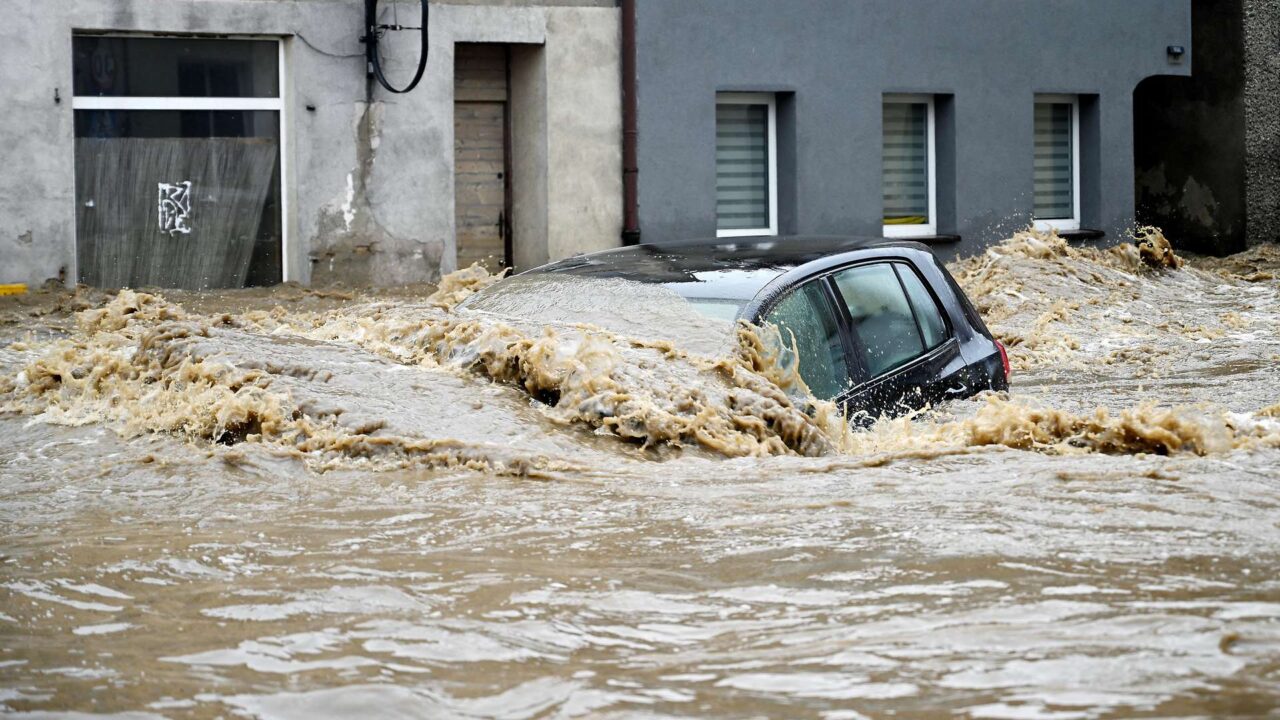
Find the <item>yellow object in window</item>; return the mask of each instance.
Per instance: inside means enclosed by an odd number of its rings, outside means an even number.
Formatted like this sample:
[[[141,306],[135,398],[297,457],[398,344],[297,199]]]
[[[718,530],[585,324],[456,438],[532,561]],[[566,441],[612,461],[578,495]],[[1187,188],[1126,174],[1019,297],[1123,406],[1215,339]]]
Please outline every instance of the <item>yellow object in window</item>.
[[[907,216],[903,217],[887,217],[883,220],[885,225],[920,225],[927,224],[927,218],[923,216]]]

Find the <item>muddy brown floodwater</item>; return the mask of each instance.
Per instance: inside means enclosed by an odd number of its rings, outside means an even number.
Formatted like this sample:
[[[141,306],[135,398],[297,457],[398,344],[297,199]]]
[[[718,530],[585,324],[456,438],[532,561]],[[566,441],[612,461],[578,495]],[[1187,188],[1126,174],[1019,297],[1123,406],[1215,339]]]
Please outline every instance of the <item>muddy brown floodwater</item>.
[[[21,716],[338,718],[775,717],[842,719],[894,717],[1052,718],[1265,716],[1280,704],[1280,257],[1271,246],[1225,260],[1173,261],[1158,249],[1078,250],[1051,236],[1024,233],[953,268],[1012,355],[1013,393],[964,401],[852,433],[828,407],[791,400],[785,376],[754,351],[695,352],[697,322],[660,303],[638,303],[652,315],[618,328],[627,289],[583,303],[582,324],[513,322],[452,307],[487,279],[477,273],[450,277],[443,288],[393,292],[38,293],[0,308],[0,708]]]

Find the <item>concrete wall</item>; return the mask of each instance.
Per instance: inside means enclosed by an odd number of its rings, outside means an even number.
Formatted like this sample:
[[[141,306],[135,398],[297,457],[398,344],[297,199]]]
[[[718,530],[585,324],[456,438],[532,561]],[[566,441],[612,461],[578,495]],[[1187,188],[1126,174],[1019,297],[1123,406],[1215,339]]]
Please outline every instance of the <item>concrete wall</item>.
[[[779,208],[783,232],[879,235],[881,231],[881,105],[884,92],[946,94],[953,131],[954,188],[939,188],[954,205],[953,218],[938,229],[963,235],[963,252],[974,251],[1029,223],[1032,200],[1033,97],[1037,93],[1089,94],[1096,137],[1084,160],[1094,159],[1095,187],[1085,189],[1084,226],[1104,229],[1112,240],[1132,225],[1134,214],[1132,93],[1141,79],[1156,74],[1188,75],[1192,58],[1173,64],[1165,53],[1168,45],[1192,45],[1189,0],[793,0],[643,0],[638,11],[640,202],[644,241],[715,235],[714,102],[716,91],[773,91],[782,93],[794,116],[793,149],[780,137],[779,152],[794,152],[794,170],[780,178],[782,198],[793,196],[794,208]]]
[[[1248,213],[1247,239],[1250,245],[1265,242],[1280,242],[1280,5],[1273,0],[1244,0],[1246,162],[1246,186]]]
[[[1246,172],[1245,74],[1243,52],[1244,29],[1241,0],[1192,0],[1194,69],[1192,77],[1151,77],[1140,83],[1134,94],[1137,213],[1139,223],[1159,226],[1177,247],[1197,252],[1222,255],[1243,250],[1246,242]]]
[[[620,23],[615,12],[583,9],[565,9],[548,15],[548,35],[557,39],[547,44],[548,142],[548,251],[547,258],[558,258],[620,244],[622,203]]]
[[[1138,220],[1161,226],[1176,246],[1198,252],[1223,255],[1243,250],[1247,245],[1280,240],[1280,56],[1280,4],[1255,0],[1193,0],[1194,53],[1197,57],[1192,78],[1154,77],[1141,83],[1135,94]]]
[[[47,0],[37,3],[11,3],[0,31],[0,84],[6,104],[0,125],[0,281],[38,283],[49,277],[75,278],[73,118],[71,104],[71,40],[73,29],[254,35],[286,37],[286,111],[288,174],[284,184],[289,206],[288,276],[295,281],[388,284],[429,281],[454,268],[453,133],[453,47],[456,42],[497,42],[542,47],[545,89],[522,97],[527,115],[545,114],[542,143],[523,171],[547,173],[545,199],[531,198],[525,222],[547,227],[529,239],[535,246],[516,253],[531,260],[617,245],[621,226],[618,11],[609,0],[552,0],[548,2],[473,1],[432,4],[431,62],[422,84],[412,94],[393,96],[366,83],[362,46],[357,42],[362,18],[361,3],[345,0]]]

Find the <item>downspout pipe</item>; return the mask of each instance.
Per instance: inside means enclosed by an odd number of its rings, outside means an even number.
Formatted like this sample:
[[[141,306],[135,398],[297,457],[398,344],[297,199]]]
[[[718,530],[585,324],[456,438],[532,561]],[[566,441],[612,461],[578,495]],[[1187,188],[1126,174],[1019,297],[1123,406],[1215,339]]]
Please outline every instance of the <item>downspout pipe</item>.
[[[639,244],[641,237],[638,201],[638,121],[636,50],[636,0],[621,0],[622,63],[623,185],[624,222],[621,238],[623,246]]]

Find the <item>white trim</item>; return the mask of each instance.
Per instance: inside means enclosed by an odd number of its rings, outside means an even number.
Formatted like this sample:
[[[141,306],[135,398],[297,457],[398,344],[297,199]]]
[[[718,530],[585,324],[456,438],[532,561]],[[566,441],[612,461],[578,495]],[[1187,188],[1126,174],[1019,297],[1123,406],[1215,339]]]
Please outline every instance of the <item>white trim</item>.
[[[222,110],[235,111],[279,111],[283,109],[283,100],[279,98],[205,97],[131,97],[109,96],[75,96],[71,102],[74,110],[171,110],[212,111]]]
[[[277,92],[279,135],[278,147],[280,168],[280,193],[281,265],[281,282],[287,282],[291,279],[289,270],[291,242],[289,229],[290,221],[288,162],[289,153],[288,138],[288,126],[285,101],[287,84],[285,42],[283,38],[277,38],[278,52],[278,87]]]
[[[1079,95],[1057,94],[1036,94],[1033,104],[1070,104],[1072,108],[1071,118],[1072,126],[1072,170],[1073,218],[1039,220],[1034,218],[1034,187],[1033,190],[1033,228],[1040,231],[1057,230],[1064,231],[1079,230],[1081,226],[1081,182],[1080,173],[1081,159],[1080,136],[1080,110]]]
[[[291,246],[290,229],[288,124],[285,98],[287,91],[287,78],[285,45],[283,37],[235,36],[231,39],[246,39],[258,41],[273,41],[277,44],[278,84],[276,97],[262,98],[230,97],[192,97],[72,96],[72,110],[95,110],[242,111],[277,111],[280,186],[281,282],[290,281],[290,256]],[[153,33],[110,33],[109,37],[169,38],[174,37]],[[78,227],[75,231],[78,261]],[[73,32],[73,38],[82,35]],[[76,279],[80,270],[76,267]]]
[[[767,106],[768,164],[769,226],[764,228],[732,229],[717,229],[717,237],[777,236],[778,232],[778,185],[776,95],[772,93],[716,93],[716,105],[763,105]]]
[[[925,104],[927,108],[927,146],[928,222],[924,224],[912,225],[882,225],[882,233],[884,237],[904,238],[917,237],[929,237],[937,235],[937,194],[935,97],[930,95],[885,94],[882,104]]]

